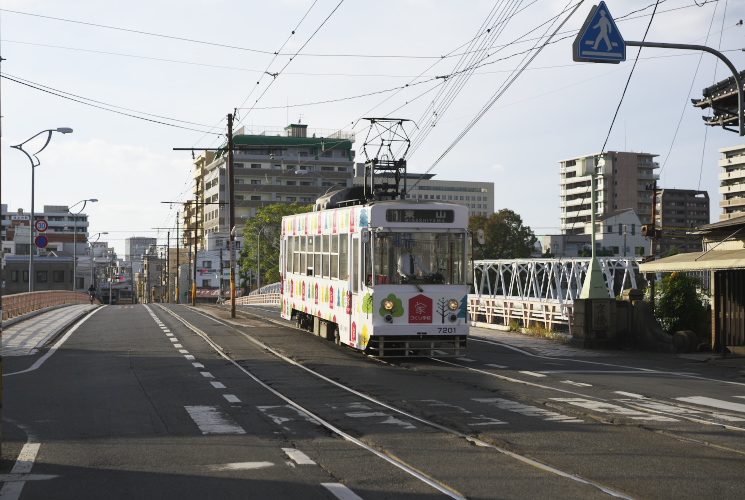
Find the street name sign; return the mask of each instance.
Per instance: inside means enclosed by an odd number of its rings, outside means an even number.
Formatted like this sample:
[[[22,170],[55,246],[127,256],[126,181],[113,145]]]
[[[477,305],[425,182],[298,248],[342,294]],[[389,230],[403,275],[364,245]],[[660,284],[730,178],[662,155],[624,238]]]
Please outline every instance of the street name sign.
[[[626,45],[605,3],[601,1],[598,5],[593,7],[573,44],[573,59],[577,62],[618,63],[626,60]]]

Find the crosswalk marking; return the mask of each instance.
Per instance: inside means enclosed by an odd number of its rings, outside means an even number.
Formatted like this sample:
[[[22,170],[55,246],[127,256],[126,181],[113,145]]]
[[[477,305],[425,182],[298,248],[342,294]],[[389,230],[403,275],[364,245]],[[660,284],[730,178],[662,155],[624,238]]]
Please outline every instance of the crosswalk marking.
[[[246,431],[227,415],[222,412],[219,407],[213,406],[184,406],[186,410],[203,434],[246,434]]]
[[[532,417],[538,417],[548,421],[556,421],[564,423],[585,423],[581,419],[536,407],[527,405],[513,401],[500,398],[474,398],[473,400],[479,402],[489,404],[495,406],[500,409],[509,411]]]
[[[745,404],[731,402],[719,400],[717,399],[699,396],[690,397],[676,398],[676,400],[696,404],[717,408],[745,413]]]
[[[637,410],[599,401],[595,401],[579,398],[551,398],[552,400],[566,403],[602,413],[623,416],[635,420],[644,420],[655,421],[674,422],[678,420],[668,417],[651,414]]]

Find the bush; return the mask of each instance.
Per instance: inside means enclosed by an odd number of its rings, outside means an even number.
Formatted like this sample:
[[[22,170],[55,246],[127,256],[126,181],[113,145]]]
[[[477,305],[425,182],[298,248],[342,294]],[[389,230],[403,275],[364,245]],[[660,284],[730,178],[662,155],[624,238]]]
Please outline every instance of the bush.
[[[699,279],[685,274],[676,272],[662,279],[656,291],[656,306],[655,315],[666,330],[671,333],[682,330],[691,330],[696,331],[707,313],[707,295],[700,290],[701,283]]]

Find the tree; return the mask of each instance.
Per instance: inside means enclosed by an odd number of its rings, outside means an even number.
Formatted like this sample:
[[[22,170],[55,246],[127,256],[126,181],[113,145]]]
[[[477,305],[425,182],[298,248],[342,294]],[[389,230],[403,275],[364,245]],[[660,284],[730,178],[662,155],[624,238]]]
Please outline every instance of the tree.
[[[521,217],[510,209],[503,209],[492,214],[488,217],[480,215],[471,216],[469,220],[469,229],[473,232],[483,228],[485,240],[484,246],[476,243],[473,254],[475,259],[501,259],[528,258],[534,250],[537,239],[529,226],[524,226]]]
[[[281,236],[281,221],[284,216],[308,212],[312,206],[301,207],[296,203],[287,204],[279,203],[258,208],[255,216],[247,219],[243,232],[245,243],[239,259],[239,277],[243,286],[255,279],[259,266],[261,275],[260,280],[263,285],[280,281],[279,264],[279,259]]]
[[[705,294],[699,290],[700,282],[698,278],[682,273],[675,272],[663,278],[656,291],[656,308],[655,313],[664,328],[671,333],[682,330],[691,330],[696,331],[707,312],[707,299]]]

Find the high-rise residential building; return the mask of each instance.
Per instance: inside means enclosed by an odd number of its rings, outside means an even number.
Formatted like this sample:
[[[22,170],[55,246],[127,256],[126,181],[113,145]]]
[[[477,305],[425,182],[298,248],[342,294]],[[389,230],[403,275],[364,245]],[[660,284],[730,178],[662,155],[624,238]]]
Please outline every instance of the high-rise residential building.
[[[655,253],[659,255],[665,254],[674,248],[681,253],[702,251],[702,236],[697,236],[685,234],[690,230],[710,223],[710,208],[709,197],[706,191],[676,189],[662,189],[658,191],[655,215],[655,226],[662,229],[661,236],[658,240],[658,247]]]
[[[584,234],[586,224],[591,218],[591,176],[582,174],[595,168],[597,159],[601,157],[605,160],[603,165],[599,167],[596,187],[597,199],[596,214],[601,215],[628,208],[634,209],[642,224],[651,224],[652,214],[652,194],[647,185],[658,179],[659,175],[653,172],[660,166],[654,159],[657,155],[646,153],[608,151],[560,161],[561,229],[562,234]]]
[[[719,192],[724,197],[720,202],[720,207],[724,210],[719,216],[719,221],[723,221],[733,218],[745,215],[745,145],[738,146],[720,149],[719,152],[722,153],[722,157],[719,161],[719,165],[723,170],[719,175],[720,185]]]
[[[307,128],[306,124],[291,124],[281,130],[265,128],[248,135],[243,128],[234,133],[234,210],[236,226],[243,226],[246,218],[255,215],[259,207],[280,203],[297,203],[301,205],[309,205],[326,192],[337,187],[351,187],[354,173],[353,133]],[[185,202],[183,212],[185,235],[184,244],[191,245],[194,226],[199,219],[199,231],[198,242],[200,249],[206,247],[206,234],[213,233],[229,234],[228,190],[226,169],[227,153],[223,150],[216,152],[205,152],[195,160],[193,193],[197,202]]]
[[[407,172],[405,180],[406,184],[406,199],[421,201],[435,201],[459,204],[469,208],[469,215],[481,215],[488,216],[494,213],[494,182],[476,182],[464,181],[438,180],[433,179],[435,174],[424,174]],[[364,164],[358,163],[355,167],[354,185],[364,186]],[[403,181],[400,188],[404,188]]]
[[[157,245],[157,238],[147,237],[131,237],[125,239],[125,261],[132,261],[143,262],[143,256],[151,245]]]

